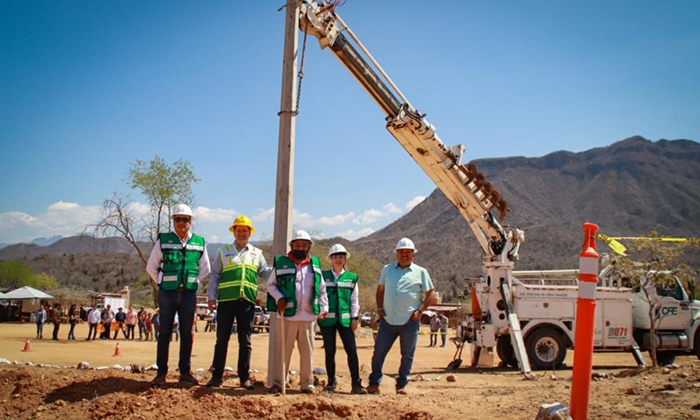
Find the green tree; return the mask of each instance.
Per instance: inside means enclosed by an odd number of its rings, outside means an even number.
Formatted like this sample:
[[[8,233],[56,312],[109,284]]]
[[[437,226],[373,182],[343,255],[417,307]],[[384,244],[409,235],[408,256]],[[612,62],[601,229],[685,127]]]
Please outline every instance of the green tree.
[[[53,276],[45,273],[39,273],[34,276],[30,285],[32,287],[43,290],[49,290],[58,289],[59,285]]]
[[[49,290],[58,288],[59,286],[54,277],[45,273],[34,274],[29,266],[13,261],[2,261],[0,264],[0,287],[7,288],[17,288],[25,286],[29,286],[38,289]]]
[[[0,264],[0,286],[4,288],[18,288],[29,284],[33,276],[32,270],[27,266],[18,262],[12,261],[2,261]]]
[[[125,181],[132,190],[137,190],[147,199],[149,210],[146,215],[138,217],[133,210],[133,201],[129,195],[116,192],[102,204],[103,219],[95,225],[86,226],[86,230],[91,228],[94,235],[103,237],[114,236],[123,237],[134,247],[145,268],[148,258],[145,251],[151,248],[156,241],[159,233],[172,230],[170,210],[176,203],[192,204],[194,200],[192,185],[199,182],[190,163],[181,159],[169,165],[161,158],[157,156],[149,162],[138,160],[130,164],[129,176]],[[151,282],[154,307],[158,307],[157,298],[157,284]]]
[[[653,366],[658,366],[660,361],[663,365],[671,358],[670,354],[657,352],[657,331],[663,316],[660,310],[661,302],[660,291],[673,285],[678,278],[684,286],[694,281],[697,272],[687,265],[679,261],[688,250],[698,248],[698,241],[672,242],[661,241],[664,237],[652,230],[648,235],[648,239],[636,241],[629,249],[630,256],[618,256],[613,261],[615,268],[612,275],[620,284],[637,288],[642,292],[643,299],[648,305],[648,313],[650,324],[650,346],[649,353],[652,359]]]

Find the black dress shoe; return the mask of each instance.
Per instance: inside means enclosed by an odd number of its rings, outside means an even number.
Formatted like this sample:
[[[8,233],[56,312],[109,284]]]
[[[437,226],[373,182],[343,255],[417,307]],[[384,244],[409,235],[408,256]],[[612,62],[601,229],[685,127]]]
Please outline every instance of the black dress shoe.
[[[221,387],[223,382],[222,379],[212,377],[206,384],[206,387],[209,388],[216,388]]]
[[[251,380],[249,379],[248,379],[241,384],[241,387],[247,390],[255,390],[255,386]]]

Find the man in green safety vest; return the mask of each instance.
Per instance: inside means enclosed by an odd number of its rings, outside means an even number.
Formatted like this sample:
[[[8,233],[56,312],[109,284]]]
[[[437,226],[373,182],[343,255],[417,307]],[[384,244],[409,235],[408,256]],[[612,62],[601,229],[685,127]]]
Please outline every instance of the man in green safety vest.
[[[243,214],[235,219],[229,229],[235,237],[234,243],[218,249],[218,255],[214,257],[209,282],[209,310],[213,311],[214,305],[218,300],[217,319],[217,337],[212,367],[212,379],[205,385],[209,388],[222,386],[228,345],[235,318],[237,324],[239,349],[238,360],[238,374],[241,387],[247,390],[255,390],[249,375],[252,348],[251,337],[258,291],[258,278],[267,278],[273,269],[268,267],[262,251],[249,243],[249,238],[255,231],[249,218]]]
[[[196,294],[199,283],[209,275],[210,265],[204,238],[189,232],[193,215],[190,207],[184,204],[178,204],[173,208],[172,215],[175,232],[160,233],[149,258],[146,269],[152,280],[158,284],[158,302],[160,313],[160,328],[157,349],[157,359],[158,373],[151,383],[155,388],[165,384],[168,367],[169,347],[176,313],[179,318],[179,327],[182,332],[179,359],[180,383],[185,384],[197,385],[198,381],[191,373],[192,331],[196,307]]]
[[[323,277],[326,287],[329,305],[329,311],[325,319],[318,321],[323,339],[328,383],[324,390],[328,392],[336,392],[337,385],[335,360],[336,346],[336,333],[340,335],[347,357],[352,383],[351,393],[356,394],[366,394],[367,390],[361,384],[356,342],[354,332],[358,328],[360,310],[358,276],[354,273],[345,270],[346,260],[351,256],[342,244],[335,244],[329,249],[328,258],[332,265],[332,270],[323,271]]]
[[[279,393],[287,375],[281,368],[281,359],[286,362],[284,366],[288,368],[295,342],[299,348],[300,358],[300,386],[302,392],[311,394],[315,393],[312,364],[315,320],[324,320],[328,312],[328,300],[318,257],[308,255],[313,243],[307,231],[299,230],[294,233],[290,243],[291,251],[286,255],[279,255],[275,257],[273,270],[268,281],[268,311],[277,313],[271,316],[271,331],[268,360],[268,373],[269,393]],[[283,345],[285,352],[281,352]],[[280,333],[284,330],[284,336]]]

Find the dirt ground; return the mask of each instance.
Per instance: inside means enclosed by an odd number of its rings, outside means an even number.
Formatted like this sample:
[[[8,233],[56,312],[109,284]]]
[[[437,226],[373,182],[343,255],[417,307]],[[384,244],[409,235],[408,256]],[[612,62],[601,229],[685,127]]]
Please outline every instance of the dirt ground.
[[[192,418],[283,419],[476,419],[534,419],[540,405],[557,401],[569,406],[571,368],[555,372],[537,372],[534,380],[526,380],[516,371],[493,368],[471,368],[465,351],[463,367],[454,373],[444,370],[454,353],[454,347],[449,341],[446,348],[429,348],[427,335],[420,336],[413,367],[414,381],[410,382],[408,395],[395,395],[392,376],[397,372],[400,357],[397,343],[387,359],[380,395],[351,396],[349,374],[341,343],[336,357],[341,393],[309,395],[299,393],[297,384],[292,385],[286,396],[267,395],[262,382],[266,379],[268,334],[253,335],[252,369],[258,385],[255,391],[242,391],[233,372],[227,377],[223,388],[211,390],[202,386],[184,387],[177,385],[177,351],[179,343],[172,342],[168,385],[160,389],[151,389],[148,384],[156,372],[134,373],[112,369],[115,364],[149,366],[155,362],[156,342],[128,341],[83,341],[88,328],[83,324],[76,328],[77,341],[66,341],[67,329],[64,325],[60,332],[61,341],[34,340],[34,324],[0,324],[0,358],[7,359],[14,364],[0,364],[0,419],[44,418],[49,419],[113,418],[128,419]],[[595,419],[629,418],[700,419],[700,361],[695,357],[678,357],[675,368],[637,369],[631,354],[609,353],[594,355],[594,371],[599,377],[592,382],[590,416]],[[193,369],[203,382],[209,379],[208,368],[212,359],[215,333],[203,333],[204,324],[200,323],[200,332],[196,334],[192,361]],[[373,344],[371,333],[359,333],[358,337],[359,353],[363,380],[366,385]],[[322,342],[317,340],[313,366],[324,368]],[[237,344],[233,335],[229,349],[228,366],[236,366]],[[78,370],[74,367],[83,360],[93,367],[108,366],[103,370]],[[22,352],[26,337],[31,339],[31,352]],[[298,355],[295,351],[290,369],[298,369]],[[121,356],[113,357],[116,342],[120,344]],[[566,362],[569,367],[572,363],[573,352],[568,352]],[[452,373],[457,381],[448,382],[447,378]],[[51,328],[47,327],[44,336],[50,336]],[[58,367],[45,367],[38,364],[50,364]]]

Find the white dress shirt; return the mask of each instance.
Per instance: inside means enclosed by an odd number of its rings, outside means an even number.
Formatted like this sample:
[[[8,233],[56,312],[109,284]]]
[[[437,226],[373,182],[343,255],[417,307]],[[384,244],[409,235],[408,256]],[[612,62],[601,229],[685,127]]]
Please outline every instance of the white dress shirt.
[[[89,312],[88,317],[88,323],[91,324],[96,324],[100,322],[101,320],[101,313],[99,309],[93,309]]]

